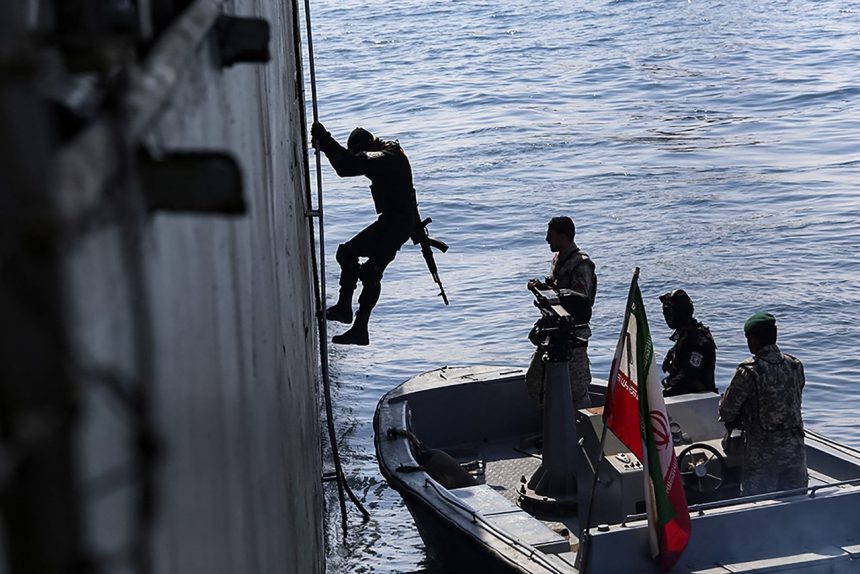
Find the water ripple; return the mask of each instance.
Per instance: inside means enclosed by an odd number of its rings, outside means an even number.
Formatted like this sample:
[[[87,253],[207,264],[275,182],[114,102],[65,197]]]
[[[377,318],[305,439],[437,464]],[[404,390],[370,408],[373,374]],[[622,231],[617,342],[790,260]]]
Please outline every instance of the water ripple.
[[[860,192],[860,87],[858,2],[686,2],[599,0],[523,4],[508,1],[328,0],[314,6],[316,64],[322,120],[341,141],[358,124],[385,138],[400,138],[412,161],[422,212],[433,217],[432,232],[451,244],[451,250],[437,259],[452,305],[442,306],[416,247],[407,244],[386,272],[382,297],[371,326],[371,348],[332,348],[339,430],[353,487],[372,510],[373,520],[339,540],[338,520],[329,521],[332,572],[404,572],[435,569],[399,497],[383,484],[373,456],[371,417],[380,395],[409,376],[445,364],[524,364],[531,350],[525,336],[535,316],[524,282],[546,272],[550,257],[542,237],[547,218],[565,212],[576,218],[579,242],[597,260],[600,290],[593,320],[592,367],[596,375],[607,373],[632,267],[642,267],[642,290],[652,318],[659,318],[658,294],[682,286],[693,296],[699,317],[710,325],[718,343],[717,381],[722,390],[746,352],[741,328],[749,313],[766,307],[779,317],[782,346],[804,360],[808,381],[803,410],[808,427],[860,447],[860,431],[855,424],[860,398],[852,389],[860,363],[856,343],[860,338]],[[325,166],[328,254],[374,217],[364,179],[340,180]],[[669,346],[665,324],[651,324],[659,354]],[[336,285],[337,269],[332,256],[328,262],[328,285]]]

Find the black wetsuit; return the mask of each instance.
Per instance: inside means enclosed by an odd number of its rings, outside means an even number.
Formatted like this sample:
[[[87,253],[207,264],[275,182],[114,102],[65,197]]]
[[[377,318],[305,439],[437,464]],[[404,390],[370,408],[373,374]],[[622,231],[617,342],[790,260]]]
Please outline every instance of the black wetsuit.
[[[371,180],[370,190],[379,218],[337,249],[337,259],[342,269],[340,280],[341,288],[353,292],[360,278],[363,288],[359,300],[360,312],[368,313],[378,300],[383,272],[402,246],[417,229],[418,213],[410,163],[398,142],[382,141],[381,150],[351,153],[328,134],[319,139],[320,150],[324,152],[338,175],[344,177],[364,175]],[[368,257],[364,264],[359,265],[359,257]]]
[[[701,323],[691,319],[688,323],[674,332],[671,338],[675,343],[673,347],[667,354],[662,366],[663,371],[669,374],[663,381],[664,387],[663,396],[674,396],[688,393],[707,392],[716,392],[714,376],[716,353],[716,346],[713,338],[708,328]]]

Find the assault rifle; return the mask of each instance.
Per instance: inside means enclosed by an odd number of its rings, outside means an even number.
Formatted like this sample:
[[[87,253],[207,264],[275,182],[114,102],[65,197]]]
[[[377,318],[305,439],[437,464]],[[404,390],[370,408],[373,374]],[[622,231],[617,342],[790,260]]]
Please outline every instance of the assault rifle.
[[[438,274],[438,270],[431,247],[438,249],[444,254],[449,248],[447,244],[437,239],[430,237],[428,232],[427,227],[432,221],[431,217],[420,221],[412,235],[413,244],[420,244],[423,257],[435,283],[437,283],[440,289],[439,297],[441,296],[445,305],[449,304],[444,288]]]

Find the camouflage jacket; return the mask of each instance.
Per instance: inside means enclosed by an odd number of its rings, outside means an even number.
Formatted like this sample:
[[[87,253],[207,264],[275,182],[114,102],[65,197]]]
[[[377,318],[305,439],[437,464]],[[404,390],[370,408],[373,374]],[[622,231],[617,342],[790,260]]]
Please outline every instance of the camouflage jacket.
[[[571,246],[555,255],[546,282],[555,289],[570,289],[585,295],[593,306],[596,295],[597,281],[594,263],[586,253],[579,249],[576,244],[572,242]],[[588,339],[592,334],[590,329],[587,325],[578,329],[575,334],[578,338]]]
[[[802,436],[801,394],[805,381],[802,363],[793,356],[782,353],[776,344],[763,347],[756,355],[741,362],[719,405],[720,418],[728,427],[744,429],[748,444],[763,436],[776,432]]]

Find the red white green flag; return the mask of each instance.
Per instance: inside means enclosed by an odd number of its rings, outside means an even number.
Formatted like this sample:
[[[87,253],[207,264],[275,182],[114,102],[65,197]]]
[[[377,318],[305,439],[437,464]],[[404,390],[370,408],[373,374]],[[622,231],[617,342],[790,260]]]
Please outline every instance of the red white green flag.
[[[652,556],[664,571],[670,569],[679,559],[689,540],[691,526],[688,508],[676,458],[666,410],[654,356],[653,347],[641,294],[637,283],[638,269],[631,288],[625,322],[613,362],[610,380],[604,414],[606,424],[643,464]]]

